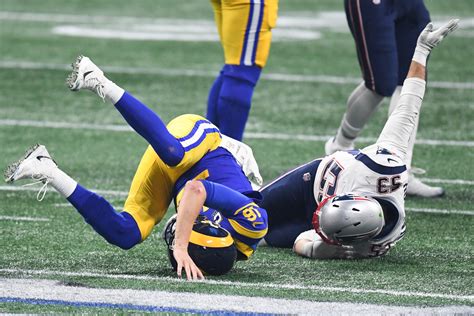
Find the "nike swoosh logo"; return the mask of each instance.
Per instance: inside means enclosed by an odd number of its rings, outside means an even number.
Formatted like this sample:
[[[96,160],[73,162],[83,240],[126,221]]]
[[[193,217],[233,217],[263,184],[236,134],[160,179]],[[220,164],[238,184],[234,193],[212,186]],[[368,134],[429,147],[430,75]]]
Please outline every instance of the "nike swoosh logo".
[[[53,160],[49,157],[47,156],[40,156],[42,155],[36,157],[36,159],[40,161],[42,160],[40,159],[48,159]]]
[[[87,71],[89,72],[85,72],[83,76],[84,79],[87,78],[85,77],[94,71]]]
[[[391,161],[396,162],[398,162],[396,160],[389,158],[387,158],[387,160],[390,164]]]

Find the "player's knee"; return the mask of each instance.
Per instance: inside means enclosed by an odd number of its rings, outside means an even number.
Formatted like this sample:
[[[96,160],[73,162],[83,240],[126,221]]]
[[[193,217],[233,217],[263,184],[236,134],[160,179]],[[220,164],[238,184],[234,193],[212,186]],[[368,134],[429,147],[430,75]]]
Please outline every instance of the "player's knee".
[[[395,75],[390,77],[384,78],[383,80],[379,80],[375,82],[375,87],[374,91],[378,94],[385,97],[391,97],[396,88],[398,83],[398,79]]]

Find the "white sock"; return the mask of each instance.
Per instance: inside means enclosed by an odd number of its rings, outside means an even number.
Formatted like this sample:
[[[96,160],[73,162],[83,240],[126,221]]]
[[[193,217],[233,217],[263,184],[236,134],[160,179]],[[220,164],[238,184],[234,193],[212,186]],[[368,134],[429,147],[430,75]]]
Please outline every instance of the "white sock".
[[[105,99],[114,105],[118,102],[123,95],[125,91],[120,87],[113,82],[109,80],[108,81],[107,77],[104,83],[104,91]]]
[[[77,182],[61,170],[59,168],[55,168],[52,172],[51,177],[52,177],[52,181],[50,183],[53,188],[66,198],[70,196],[74,191],[77,185]]]

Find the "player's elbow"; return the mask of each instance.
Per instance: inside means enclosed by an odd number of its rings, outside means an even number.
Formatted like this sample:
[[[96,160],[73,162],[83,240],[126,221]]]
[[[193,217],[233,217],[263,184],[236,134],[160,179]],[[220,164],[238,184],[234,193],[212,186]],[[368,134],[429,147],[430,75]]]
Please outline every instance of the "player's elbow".
[[[264,238],[267,234],[268,230],[268,218],[266,210],[262,208],[259,208],[260,216],[262,217],[260,217],[257,225],[253,225],[255,229],[255,233],[257,234],[257,238],[262,239],[260,238]]]
[[[187,182],[184,189],[187,195],[191,195],[197,198],[205,200],[206,198],[206,190],[203,183],[200,181],[196,180],[192,180]]]

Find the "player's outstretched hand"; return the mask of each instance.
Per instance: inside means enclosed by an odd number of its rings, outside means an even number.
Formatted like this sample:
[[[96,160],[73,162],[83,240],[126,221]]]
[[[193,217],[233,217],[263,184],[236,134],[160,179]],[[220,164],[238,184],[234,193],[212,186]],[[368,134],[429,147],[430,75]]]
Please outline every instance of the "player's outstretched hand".
[[[203,274],[193,261],[189,255],[186,249],[176,248],[172,251],[177,264],[177,274],[181,279],[183,267],[186,274],[187,280],[195,280],[204,279]]]
[[[422,50],[428,55],[432,49],[438,45],[443,39],[445,37],[452,32],[458,28],[459,24],[458,25],[459,19],[452,19],[447,23],[437,29],[433,29],[433,24],[429,23],[421,33],[418,38],[416,50]]]

